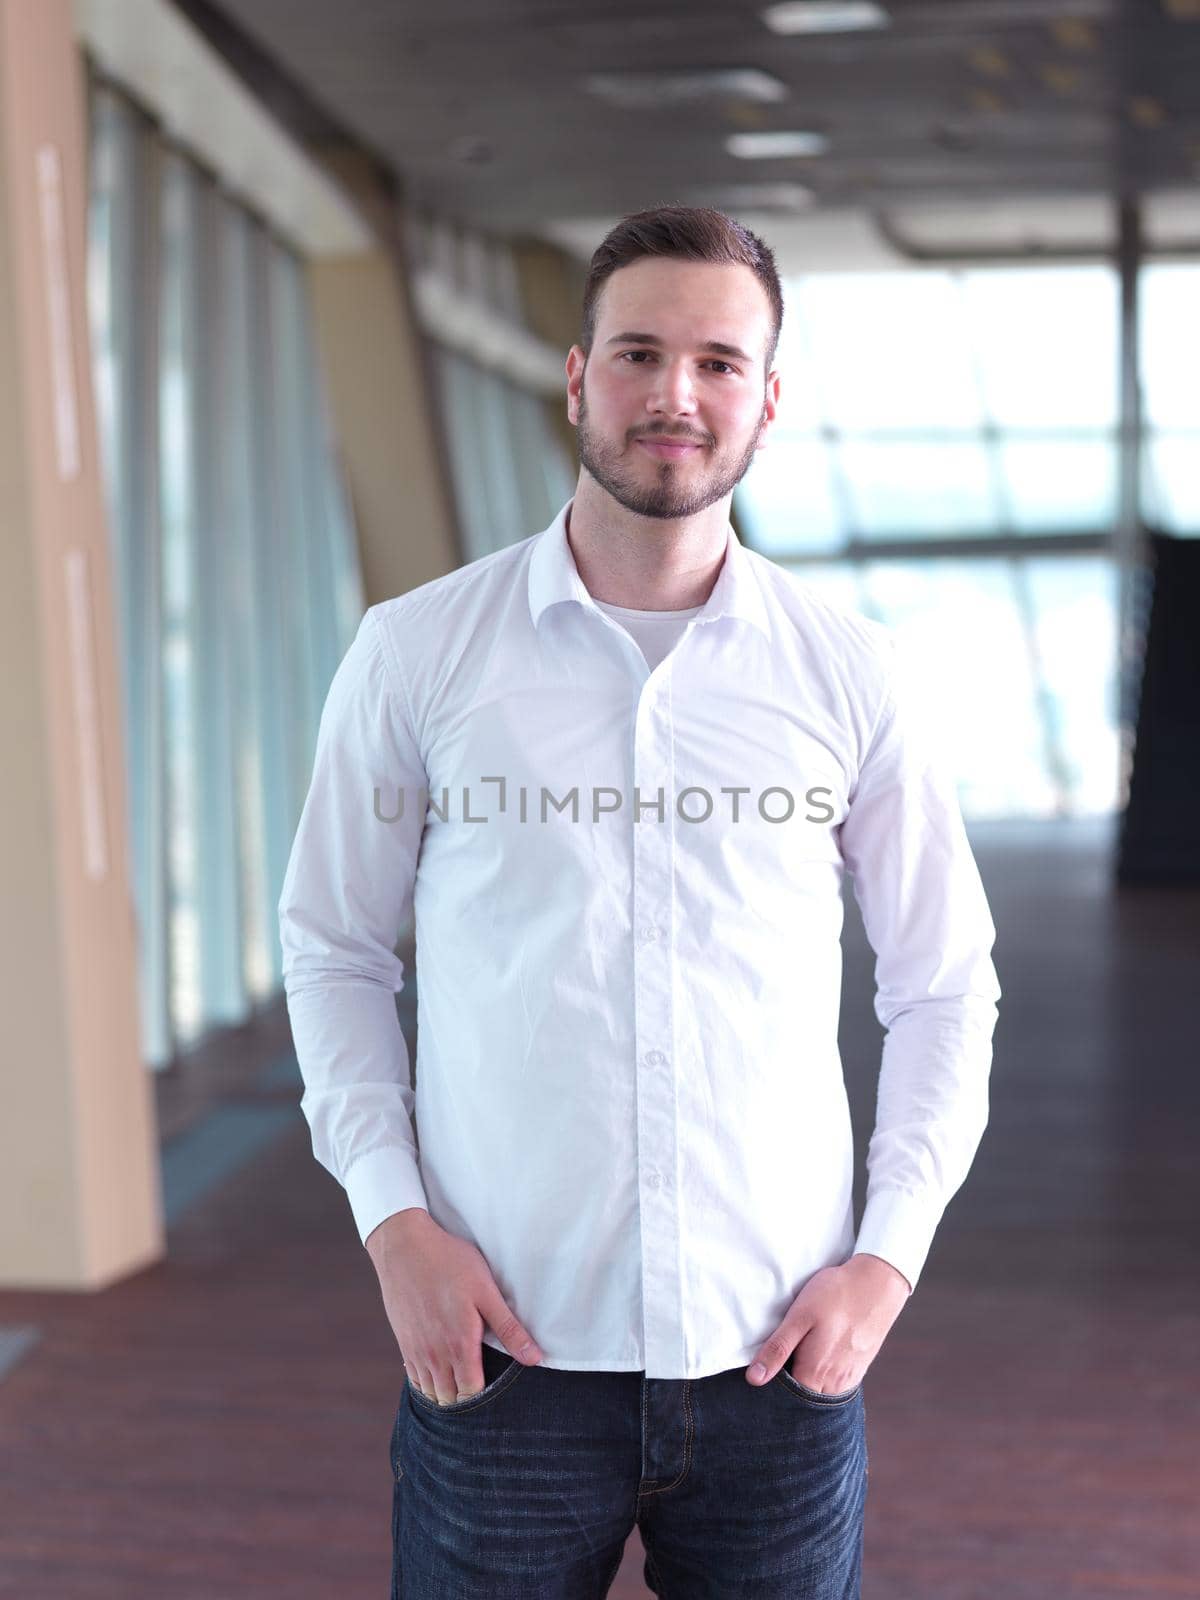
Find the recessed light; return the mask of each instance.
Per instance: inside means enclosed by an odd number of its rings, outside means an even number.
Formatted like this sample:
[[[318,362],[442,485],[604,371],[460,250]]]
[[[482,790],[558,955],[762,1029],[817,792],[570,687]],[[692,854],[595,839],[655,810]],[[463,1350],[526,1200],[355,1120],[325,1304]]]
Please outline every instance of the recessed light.
[[[969,51],[967,58],[971,66],[981,74],[995,79],[1008,77],[1012,71],[1010,58],[995,46],[982,46]]]
[[[584,89],[597,97],[624,109],[652,110],[683,103],[710,100],[777,103],[788,98],[787,84],[772,75],[757,69],[713,69],[689,71],[601,73],[588,75],[584,80]]]
[[[792,157],[810,157],[820,155],[828,149],[829,142],[825,134],[809,131],[754,131],[734,133],[725,138],[725,148],[730,154],[743,159],[776,159]]]
[[[1128,110],[1132,121],[1144,128],[1154,128],[1162,126],[1167,119],[1165,111],[1160,101],[1149,95],[1138,95],[1130,98],[1128,102]]]
[[[1058,18],[1050,24],[1051,33],[1059,45],[1066,49],[1089,51],[1096,49],[1097,41],[1095,31],[1087,21],[1076,18]]]
[[[832,33],[876,29],[888,26],[891,20],[884,6],[873,0],[783,0],[768,7],[760,15],[769,29],[782,34],[813,33]]]

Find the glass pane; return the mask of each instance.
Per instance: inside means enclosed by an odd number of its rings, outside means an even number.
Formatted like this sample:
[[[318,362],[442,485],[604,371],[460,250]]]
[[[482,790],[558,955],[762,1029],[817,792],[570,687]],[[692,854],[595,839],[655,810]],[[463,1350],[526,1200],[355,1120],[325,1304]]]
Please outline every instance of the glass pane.
[[[475,440],[479,438],[482,426],[476,371],[463,356],[439,344],[434,350],[434,362],[439,375],[438,396],[457,509],[457,520],[465,561],[470,562],[491,552],[494,527]]]
[[[864,574],[873,612],[900,636],[919,671],[941,734],[941,749],[957,780],[964,817],[1041,816],[1056,814],[1058,793],[1047,764],[1044,721],[1039,713],[1038,688],[1013,584],[1011,565],[1003,560],[940,560],[867,564]]]
[[[1191,537],[1200,536],[1200,433],[1152,435],[1146,445],[1143,466],[1144,509],[1147,520],[1154,526],[1168,532]]]
[[[950,273],[919,272],[812,275],[792,282],[789,305],[802,325],[813,354],[814,366],[791,376],[792,386],[811,385],[820,398],[825,421],[847,430],[972,428],[983,422],[958,288]]]
[[[178,1039],[189,1043],[199,1031],[201,1006],[199,927],[197,913],[196,731],[194,714],[197,652],[194,637],[196,522],[195,401],[191,352],[196,333],[197,201],[194,173],[178,156],[167,155],[163,170],[161,249],[161,313],[159,359],[159,438],[163,556],[163,657],[165,710],[171,1012]]]
[[[251,995],[262,999],[280,987],[277,898],[309,776],[312,748],[328,682],[362,615],[362,585],[345,484],[339,479],[316,356],[304,263],[112,89],[90,83],[88,310],[121,642],[131,845],[146,1055],[156,1065],[214,1023],[241,1020]]]
[[[830,446],[821,437],[784,435],[772,431],[736,492],[747,543],[771,556],[808,551],[835,551],[844,543],[844,523],[834,492]]]
[[[226,306],[223,359],[227,379],[225,436],[230,552],[231,592],[228,597],[237,693],[234,698],[237,826],[244,979],[251,997],[265,999],[274,987],[272,925],[278,918],[269,896],[268,869],[267,787],[264,771],[278,745],[278,714],[268,695],[269,620],[275,614],[275,577],[262,566],[258,514],[264,471],[265,430],[256,425],[254,398],[255,372],[267,364],[265,326],[256,334],[253,237],[249,218],[232,204],[226,210],[225,258],[222,291]]]
[[[1097,437],[1092,439],[1003,439],[998,446],[998,460],[1011,526],[1020,532],[1049,533],[1060,531],[1106,529],[1116,517],[1117,479],[1116,443],[1112,438]]]
[[[1069,429],[1114,427],[1117,419],[1119,310],[1117,277],[1111,266],[976,269],[963,275],[963,284],[988,414],[1000,427]]]
[[[777,416],[772,431],[798,435],[816,432],[826,421],[827,399],[820,391],[805,302],[808,287],[815,279],[798,277],[783,280],[784,314],[775,361],[780,381],[780,388]]]
[[[784,560],[781,564],[804,586],[811,589],[824,601],[839,610],[870,614],[869,597],[864,593],[861,566],[848,561],[807,563],[790,567]]]
[[[1141,373],[1146,424],[1161,429],[1200,429],[1200,388],[1196,376],[1200,369],[1200,317],[1196,316],[1200,298],[1200,263],[1182,262],[1149,264],[1142,269],[1140,291]]]
[[[252,575],[255,718],[253,736],[246,736],[250,771],[242,783],[255,785],[254,804],[262,809],[257,841],[245,845],[260,850],[262,865],[261,907],[269,915],[259,943],[269,954],[271,987],[277,988],[281,978],[282,958],[276,909],[307,778],[296,758],[296,712],[302,679],[289,650],[290,615],[284,598],[289,594],[290,532],[281,509],[286,502],[278,440],[280,409],[276,403],[272,261],[277,244],[261,222],[247,217],[244,236],[245,336],[242,360],[235,369],[245,392],[244,463],[247,511],[246,556]]]
[[[1032,557],[1022,562],[1035,617],[1035,642],[1063,790],[1074,814],[1107,814],[1117,809],[1119,758],[1116,663],[1117,607],[1116,571],[1112,561],[1102,557]]]
[[[110,93],[93,85],[90,89],[90,174],[86,281],[93,386],[109,530],[114,542],[118,580],[125,570],[120,541],[125,524],[121,506],[122,426],[128,426],[119,386],[121,363],[128,358],[118,324],[116,285],[121,268],[127,263],[131,228],[130,201],[135,179],[131,155],[135,134],[128,117]],[[122,637],[127,637],[127,616],[121,615]]]
[[[488,549],[496,551],[526,536],[529,531],[524,522],[515,457],[510,404],[512,389],[497,373],[477,369],[472,376],[477,392],[477,419],[480,425],[472,444],[475,458],[472,470],[482,474],[488,506]]]
[[[90,126],[87,288],[92,367],[117,619],[122,689],[129,857],[137,931],[142,1058],[154,1069],[167,1065],[173,1052],[167,973],[168,944],[165,869],[160,622],[160,542],[156,493],[157,417],[154,393],[144,380],[153,341],[156,292],[144,245],[152,229],[156,194],[149,167],[150,141],[144,120],[115,93],[93,81],[89,83]]]
[[[845,440],[838,448],[856,530],[862,537],[914,537],[968,535],[993,531],[999,522],[990,464],[982,441],[914,442]]]

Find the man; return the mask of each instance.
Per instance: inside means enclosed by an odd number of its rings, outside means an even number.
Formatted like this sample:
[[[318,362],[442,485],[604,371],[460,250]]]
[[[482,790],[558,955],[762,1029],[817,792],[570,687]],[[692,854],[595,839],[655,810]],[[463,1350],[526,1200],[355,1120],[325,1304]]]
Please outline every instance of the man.
[[[835,608],[735,538],[729,500],[776,418],[782,294],[770,249],[722,212],[672,207],[625,218],[594,254],[580,339],[567,356],[567,403],[582,463],[575,493],[548,530],[369,610],[328,694],[312,779],[280,902],[288,1001],[316,1157],[345,1185],[408,1375],[392,1433],[394,1594],[412,1600],[606,1595],[635,1521],[646,1548],[646,1582],[672,1599],[858,1596],[867,1464],[862,1379],[916,1282],[944,1207],[967,1173],[984,1127],[997,998],[992,923],[954,794],[886,628]],[[877,1013],[886,1031],[864,1217],[853,1230],[851,1129],[837,1044],[843,871],[848,866],[876,956]],[[403,974],[393,946],[412,897],[420,981],[415,1094],[393,1000]]]

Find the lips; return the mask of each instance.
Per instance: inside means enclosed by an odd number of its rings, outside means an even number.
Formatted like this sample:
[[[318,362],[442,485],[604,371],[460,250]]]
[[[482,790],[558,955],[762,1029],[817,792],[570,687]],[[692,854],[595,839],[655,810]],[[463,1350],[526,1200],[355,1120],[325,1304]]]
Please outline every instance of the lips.
[[[687,440],[681,440],[662,437],[639,438],[636,442],[652,454],[662,459],[680,459],[701,448],[698,442]]]

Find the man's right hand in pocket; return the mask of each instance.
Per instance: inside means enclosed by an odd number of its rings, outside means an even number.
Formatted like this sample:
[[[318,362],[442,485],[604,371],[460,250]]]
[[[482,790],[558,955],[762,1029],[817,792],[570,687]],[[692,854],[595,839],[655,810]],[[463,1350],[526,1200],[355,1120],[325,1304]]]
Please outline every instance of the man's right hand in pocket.
[[[385,1308],[411,1383],[426,1396],[445,1406],[481,1391],[484,1386],[481,1345],[484,1326],[490,1328],[513,1357],[527,1365],[540,1362],[544,1353],[504,1300],[484,1257],[475,1245],[441,1228],[422,1207],[395,1212],[369,1234],[365,1245],[377,1272]]]

